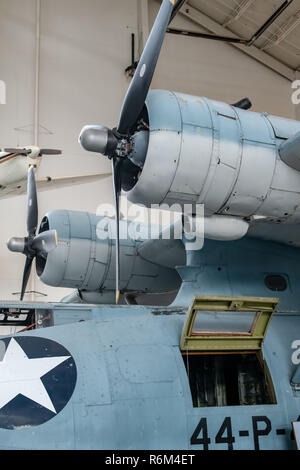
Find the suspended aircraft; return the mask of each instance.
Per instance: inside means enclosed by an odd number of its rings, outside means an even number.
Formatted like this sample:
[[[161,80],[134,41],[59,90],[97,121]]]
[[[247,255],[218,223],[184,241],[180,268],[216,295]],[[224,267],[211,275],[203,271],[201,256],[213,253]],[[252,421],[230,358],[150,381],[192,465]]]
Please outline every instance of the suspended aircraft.
[[[62,151],[54,149],[41,149],[36,146],[27,146],[23,148],[11,148],[0,150],[0,200],[9,197],[26,193],[28,167],[33,166],[36,172],[40,166],[43,156],[61,155]],[[83,176],[78,175],[63,177],[59,177],[53,178],[51,177],[37,178],[37,190],[56,189],[75,184],[86,183],[96,181],[109,175],[94,174]]]
[[[28,236],[24,240],[12,239],[8,248],[26,255],[28,264],[35,255],[40,278],[51,285],[74,287],[82,294],[116,291],[116,304],[132,279],[149,275],[149,262],[155,270],[164,265],[172,270],[160,277],[162,285],[175,269],[181,277],[180,289],[172,305],[167,307],[131,305],[81,304],[0,303],[3,325],[19,321],[25,328],[21,333],[0,340],[0,448],[71,449],[161,449],[176,450],[297,449],[300,414],[300,327],[298,282],[300,256],[298,246],[300,183],[298,157],[300,122],[253,112],[236,106],[168,91],[149,90],[163,40],[175,6],[175,0],[164,0],[125,99],[117,128],[88,126],[81,132],[80,141],[85,149],[107,156],[112,162],[116,212],[116,240],[102,240],[95,236],[100,219],[90,214],[54,211],[46,215],[41,224],[38,237],[56,242],[43,251],[35,237],[36,213],[28,202]],[[205,241],[202,249],[193,250],[183,233],[182,240],[145,240],[138,243],[120,240],[119,198],[122,189],[131,202],[148,206],[152,204],[190,204],[189,223],[195,223],[197,204],[204,204]],[[29,186],[28,200],[34,200],[34,186]]]

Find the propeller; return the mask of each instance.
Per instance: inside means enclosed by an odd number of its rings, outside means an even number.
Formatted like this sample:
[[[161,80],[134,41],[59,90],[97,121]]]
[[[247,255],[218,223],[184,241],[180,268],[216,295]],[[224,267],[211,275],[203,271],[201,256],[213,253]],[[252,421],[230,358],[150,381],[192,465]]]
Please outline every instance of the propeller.
[[[13,252],[22,253],[26,256],[26,259],[22,283],[21,296],[20,300],[23,300],[30,275],[33,261],[37,256],[44,257],[56,248],[58,244],[57,232],[54,230],[43,232],[36,236],[36,232],[38,223],[38,210],[36,184],[35,179],[34,166],[30,165],[28,173],[27,194],[27,238],[11,238],[7,243],[8,249]]]
[[[62,153],[62,151],[57,149],[41,149],[40,152],[39,156],[47,155],[52,156],[57,155],[61,155]]]
[[[122,107],[118,126],[113,129],[101,126],[88,126],[84,127],[79,137],[79,142],[85,150],[103,154],[112,160],[114,195],[116,214],[116,301],[118,305],[120,294],[120,256],[119,223],[120,218],[119,209],[119,199],[123,187],[136,179],[140,171],[141,159],[137,158],[134,152],[136,147],[140,148],[141,155],[148,142],[148,128],[144,121],[143,114],[145,102],[155,70],[167,28],[173,11],[175,0],[163,0],[159,12],[128,90]]]

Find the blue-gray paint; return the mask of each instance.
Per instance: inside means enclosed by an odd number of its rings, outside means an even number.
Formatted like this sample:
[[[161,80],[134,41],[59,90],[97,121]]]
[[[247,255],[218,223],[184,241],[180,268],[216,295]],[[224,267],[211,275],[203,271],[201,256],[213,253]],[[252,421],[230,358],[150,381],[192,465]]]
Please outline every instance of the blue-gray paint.
[[[0,448],[47,449],[183,449],[200,450],[203,446],[191,445],[191,437],[202,418],[206,418],[211,449],[226,449],[228,444],[215,444],[215,438],[225,418],[230,417],[235,440],[233,449],[254,449],[253,418],[264,416],[271,421],[272,428],[269,435],[258,437],[260,449],[295,449],[295,443],[290,439],[291,422],[297,420],[300,413],[300,397],[291,386],[291,380],[298,367],[292,363],[293,342],[300,339],[299,295],[297,285],[299,255],[296,249],[247,238],[239,242],[226,243],[206,242],[203,251],[188,254],[188,259],[195,267],[179,269],[184,281],[176,305],[167,308],[131,306],[42,305],[36,304],[31,306],[44,311],[47,307],[53,311],[54,327],[40,329],[21,335],[38,336],[55,340],[69,350],[75,360],[78,372],[77,385],[70,401],[62,412],[45,424],[35,428],[29,428],[12,431],[0,430]],[[182,329],[189,303],[195,293],[265,296],[280,298],[279,310],[273,317],[264,344],[263,353],[271,374],[277,400],[277,405],[259,406],[244,406],[213,408],[193,408],[189,384],[179,346]],[[271,293],[264,285],[264,273],[284,273],[288,280],[288,291]],[[239,431],[249,431],[249,436],[239,437]],[[258,430],[265,427],[265,422],[257,422]]]

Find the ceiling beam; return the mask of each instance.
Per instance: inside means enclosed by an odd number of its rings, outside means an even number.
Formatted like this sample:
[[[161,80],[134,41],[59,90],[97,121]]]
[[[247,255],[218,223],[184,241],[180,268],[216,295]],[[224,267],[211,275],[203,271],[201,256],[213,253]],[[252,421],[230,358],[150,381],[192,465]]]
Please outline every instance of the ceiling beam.
[[[272,36],[268,39],[266,41],[262,48],[262,50],[267,50],[273,47],[274,46],[278,45],[297,27],[300,23],[300,10],[298,10],[295,14],[288,18],[288,20],[279,26],[277,28],[276,32],[272,34]]]
[[[295,71],[278,60],[254,46],[249,47],[236,43],[232,43],[231,45],[253,58],[290,81],[295,81]],[[229,34],[234,38],[239,39],[239,37],[197,9],[196,9],[188,4],[180,10],[180,14],[187,18],[198,25],[204,28],[210,32],[220,36],[225,36]]]
[[[174,18],[175,18],[178,13],[180,9],[184,4],[187,1],[185,0],[177,0],[176,4],[174,5],[173,12],[172,12],[169,24],[171,23]]]

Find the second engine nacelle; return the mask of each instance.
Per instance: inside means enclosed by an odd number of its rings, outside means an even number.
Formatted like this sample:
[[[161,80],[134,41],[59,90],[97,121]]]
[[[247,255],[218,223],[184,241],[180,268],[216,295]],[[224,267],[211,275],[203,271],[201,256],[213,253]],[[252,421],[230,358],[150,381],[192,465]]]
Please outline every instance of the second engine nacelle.
[[[72,288],[90,292],[115,291],[115,241],[113,237],[115,221],[107,218],[107,239],[101,239],[97,230],[98,225],[104,218],[93,214],[70,211],[55,211],[47,214],[42,221],[40,232],[55,229],[58,235],[58,245],[56,249],[48,254],[46,258],[39,256],[36,261],[37,272],[42,282],[48,285],[56,287]],[[165,267],[151,262],[139,255],[138,248],[142,242],[127,238],[120,241],[120,255],[121,273],[120,287],[123,292],[132,292],[157,293],[175,290],[180,286],[180,278],[175,269]],[[126,233],[128,221],[121,221],[121,232]]]

